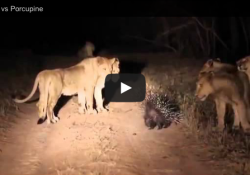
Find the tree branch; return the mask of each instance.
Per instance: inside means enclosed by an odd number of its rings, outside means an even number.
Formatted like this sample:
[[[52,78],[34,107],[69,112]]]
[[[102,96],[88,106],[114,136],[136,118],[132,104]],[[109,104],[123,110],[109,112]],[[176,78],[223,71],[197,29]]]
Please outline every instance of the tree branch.
[[[243,31],[243,32],[245,36],[246,44],[246,48],[247,46],[246,50],[248,53],[249,45],[249,44],[247,32],[245,27],[244,22],[242,18],[243,17],[239,17]]]
[[[203,40],[200,33],[198,26],[196,28],[197,34],[199,38],[200,43],[202,51],[205,52],[205,48],[203,44]]]
[[[153,40],[151,40],[141,37],[135,36],[134,36],[127,35],[122,37],[128,38],[126,37],[131,38],[132,38],[143,41],[156,45],[160,45],[160,44],[156,44],[158,43]],[[163,46],[172,50],[176,53],[177,53],[177,51],[174,47],[167,45],[161,45],[162,46]]]
[[[215,31],[210,29],[211,28],[206,28],[196,17],[192,17],[192,19],[193,19],[198,23],[196,24],[200,24],[198,25],[203,28],[203,29],[207,31],[211,31],[215,37],[219,40],[224,47],[229,51],[229,48],[227,46],[217,34]]]
[[[184,24],[171,28],[170,29],[165,31],[158,36],[157,37],[157,38],[161,37],[165,35],[167,35],[172,32],[174,32],[178,30],[180,30],[189,26],[189,25],[196,24],[194,22],[190,21],[188,23]]]

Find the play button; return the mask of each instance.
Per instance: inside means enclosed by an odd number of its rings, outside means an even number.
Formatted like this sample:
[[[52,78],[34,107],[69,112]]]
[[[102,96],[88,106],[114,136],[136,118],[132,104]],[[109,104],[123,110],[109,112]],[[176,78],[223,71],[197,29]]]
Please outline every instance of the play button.
[[[122,94],[127,91],[131,89],[131,87],[121,82],[121,94]]]
[[[107,75],[105,80],[104,95],[105,101],[110,102],[140,102],[144,100],[145,99],[146,89],[146,84],[145,77],[141,74],[110,74],[108,75]]]

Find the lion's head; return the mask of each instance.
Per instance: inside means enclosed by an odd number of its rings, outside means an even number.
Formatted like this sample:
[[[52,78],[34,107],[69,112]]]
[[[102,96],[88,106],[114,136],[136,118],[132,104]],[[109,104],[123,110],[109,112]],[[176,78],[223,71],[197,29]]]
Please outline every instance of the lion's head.
[[[86,41],[86,43],[78,52],[78,57],[81,58],[92,57],[93,55],[94,50],[95,52],[95,48],[94,44],[88,41]]]
[[[99,75],[104,76],[105,76],[109,74],[117,74],[121,71],[120,70],[119,66],[120,62],[118,58],[113,58],[109,59],[104,57],[99,57],[98,60],[99,71]]]
[[[120,73],[120,62],[118,58],[113,58],[112,61],[112,74],[116,74]]]
[[[219,67],[221,63],[219,58],[218,58],[214,60],[213,59],[209,59],[203,66],[199,73],[199,78],[203,76],[205,74],[211,71],[215,71],[213,70]]]
[[[205,101],[209,95],[213,93],[214,91],[214,89],[212,85],[212,82],[211,82],[214,75],[214,72],[208,72],[208,73],[201,75],[199,79],[196,84],[196,90],[195,94],[196,98],[197,98],[202,101]]]
[[[236,62],[238,70],[240,71],[244,71],[243,72],[248,70],[248,67],[250,67],[250,56],[246,56],[248,57],[245,57],[241,59]]]
[[[221,72],[232,73],[236,73],[237,71],[237,67],[233,65],[226,63],[222,63],[218,57],[217,59],[213,60],[211,59],[206,62],[203,66],[199,73],[198,79],[199,78],[203,75],[210,72]]]

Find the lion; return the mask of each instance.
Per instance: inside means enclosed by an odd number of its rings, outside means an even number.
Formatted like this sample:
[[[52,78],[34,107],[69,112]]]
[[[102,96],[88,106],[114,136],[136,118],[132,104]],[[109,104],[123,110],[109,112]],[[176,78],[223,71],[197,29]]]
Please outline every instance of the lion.
[[[227,73],[235,76],[235,81],[239,83],[239,84],[243,83],[244,88],[243,89],[244,93],[244,97],[250,107],[250,85],[249,83],[247,74],[238,70],[236,66],[226,63],[222,63],[219,57],[215,60],[211,60],[213,59],[208,60],[203,66],[199,73],[198,79],[199,78],[204,74],[212,71],[214,72]]]
[[[107,113],[107,108],[109,108],[108,104],[105,109],[103,106],[103,103],[104,101],[102,97],[102,90],[104,87],[105,83],[106,75],[103,75],[99,77],[96,84],[95,89],[94,95],[96,100],[96,108],[98,112],[101,112],[106,111]],[[120,62],[118,61],[116,62],[115,62],[112,70],[112,74],[119,74],[120,72]]]
[[[235,115],[234,123],[234,127],[239,127],[239,123],[241,123],[242,128],[247,131],[250,131],[250,126],[248,118],[249,114],[249,107],[247,102],[244,97],[244,91],[241,89],[244,88],[243,83],[239,84],[240,83],[235,81],[235,76],[232,74],[211,71],[205,74],[201,75],[197,83],[195,94],[196,98],[204,102],[208,97],[212,97],[217,103],[216,108],[218,119],[218,125],[219,129],[224,129],[224,119],[226,107],[226,103],[227,104],[231,105],[234,111]]]
[[[90,58],[86,58],[76,65],[68,68],[62,69],[44,70],[40,72],[37,76],[32,90],[28,97],[22,100],[18,99],[13,99],[17,103],[23,103],[29,100],[33,96],[36,91],[37,87],[39,87],[40,96],[39,100],[37,104],[39,117],[40,119],[44,120],[47,114],[47,124],[56,123],[58,120],[53,111],[56,104],[61,95],[70,96],[78,94],[79,112],[81,114],[85,112],[85,109],[90,114],[94,112],[93,105],[94,88],[99,89],[104,86],[100,82],[99,78],[102,80],[107,75],[119,71],[119,58],[114,58],[110,59],[103,57],[94,57]],[[96,100],[99,105],[100,110],[102,108],[100,106],[102,99],[95,95]]]
[[[203,66],[199,73],[199,74],[198,78],[202,76],[205,73],[207,73],[211,71],[215,72],[219,72],[236,73],[237,71],[237,67],[233,65],[225,63],[222,63],[220,59],[221,58],[216,58],[215,60],[211,59],[208,60]]]
[[[95,47],[93,43],[88,41],[86,41],[86,44],[79,50],[77,54],[79,56],[77,57],[81,59],[83,58],[92,57],[94,56],[93,53],[95,51]]]
[[[242,72],[245,72],[248,76],[249,82],[250,80],[250,69],[247,68],[250,66],[250,56],[247,56],[241,59],[236,62],[238,70]]]

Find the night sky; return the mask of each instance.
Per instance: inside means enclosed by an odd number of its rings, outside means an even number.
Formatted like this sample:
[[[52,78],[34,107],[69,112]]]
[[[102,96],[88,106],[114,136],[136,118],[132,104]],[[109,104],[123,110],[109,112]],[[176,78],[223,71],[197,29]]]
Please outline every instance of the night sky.
[[[216,32],[227,45],[229,49],[226,49],[216,40],[216,53],[212,56],[228,58],[230,60],[244,56],[249,54],[246,48],[246,40],[238,17],[234,23],[230,17],[220,17],[217,13],[220,9],[219,3],[215,6],[215,2],[206,2],[194,3],[200,6],[206,6],[206,8],[196,8],[192,2],[156,1],[152,2],[148,1],[137,1],[132,3],[131,1],[122,1],[117,4],[106,3],[104,7],[102,3],[91,9],[87,9],[77,5],[70,5],[64,4],[62,8],[48,7],[44,6],[45,11],[43,15],[12,15],[1,18],[1,35],[0,50],[9,49],[31,48],[35,52],[45,52],[41,50],[65,51],[65,49],[74,52],[85,44],[85,41],[90,41],[94,43],[98,51],[104,48],[119,47],[126,48],[155,47],[152,43],[140,41],[125,36],[139,36],[151,40],[156,36],[155,31],[163,32],[157,18],[163,16],[168,18],[172,16],[187,16],[186,18],[194,16],[206,20],[203,16],[217,16],[215,22],[216,28]],[[236,5],[232,2],[227,4],[223,9],[225,14],[229,13],[228,7],[231,8]],[[98,14],[105,17],[81,17],[81,12],[83,12],[83,16],[87,16],[87,14]],[[173,22],[173,20],[167,25],[172,26],[182,25],[180,21]],[[50,13],[58,10],[66,13],[58,13],[58,15],[50,17]],[[245,26],[250,26],[250,20],[245,17],[243,18]],[[234,32],[237,39],[232,37],[232,25],[238,30]],[[67,16],[64,14],[76,14],[78,15]],[[214,9],[210,9],[209,6],[214,6]],[[119,17],[106,17],[109,16],[121,16]],[[164,49],[159,44],[159,49]],[[213,11],[216,15],[210,15]],[[65,11],[70,9],[72,11]]]
[[[109,26],[109,18],[97,18],[71,17],[65,18],[57,17],[59,18],[53,17],[51,18],[26,18],[18,19],[20,18],[5,19],[1,22],[4,24],[1,30],[3,35],[2,34],[2,38],[1,47],[7,47],[5,48],[14,47],[16,48],[21,47],[31,47],[40,45],[45,44],[57,45],[74,44],[81,44],[85,43],[85,40],[90,40],[96,43],[96,42],[104,40],[105,36],[104,33],[110,34],[110,32],[115,39],[116,31],[116,26]]]

